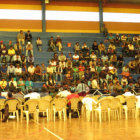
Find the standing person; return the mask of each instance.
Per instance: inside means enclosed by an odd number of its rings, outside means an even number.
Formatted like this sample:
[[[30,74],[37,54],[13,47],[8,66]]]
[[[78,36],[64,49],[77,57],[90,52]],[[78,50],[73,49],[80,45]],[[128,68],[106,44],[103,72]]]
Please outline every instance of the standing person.
[[[103,24],[102,31],[102,32],[105,38],[106,37],[108,36],[108,30],[105,25],[106,24]]]
[[[26,58],[28,55],[29,50],[30,52],[33,57],[33,45],[30,43],[32,42],[28,42],[26,46]]]
[[[22,45],[24,45],[25,41],[25,33],[24,35],[23,30],[20,30],[20,31],[17,36],[17,40],[20,44],[22,41]]]
[[[28,42],[32,42],[32,35],[29,29],[25,35],[25,39],[26,43]]]
[[[39,51],[41,52],[42,50],[42,41],[40,37],[38,37],[36,41],[36,45],[37,45]]]
[[[56,47],[58,47],[58,50],[61,51],[62,49],[62,41],[60,37],[61,36],[57,36],[56,43]]]
[[[77,85],[76,90],[77,93],[78,91],[78,95],[81,96],[86,96],[86,94],[88,87],[84,82],[83,80]]]

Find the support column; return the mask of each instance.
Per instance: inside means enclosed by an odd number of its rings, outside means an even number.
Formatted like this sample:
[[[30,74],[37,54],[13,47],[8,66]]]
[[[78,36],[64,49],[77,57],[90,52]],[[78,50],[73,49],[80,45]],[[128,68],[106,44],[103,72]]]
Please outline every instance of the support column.
[[[46,12],[46,7],[45,0],[42,0],[42,32],[44,32],[45,34],[46,30],[46,15],[45,10]]]
[[[102,33],[103,25],[103,11],[102,0],[99,0],[99,19],[100,29],[100,33]]]

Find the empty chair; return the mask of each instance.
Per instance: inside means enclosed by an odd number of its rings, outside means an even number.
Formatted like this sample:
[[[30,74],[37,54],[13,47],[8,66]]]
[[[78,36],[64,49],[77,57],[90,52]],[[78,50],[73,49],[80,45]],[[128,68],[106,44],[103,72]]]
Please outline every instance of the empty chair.
[[[40,99],[39,102],[38,106],[39,108],[38,112],[42,112],[43,114],[46,113],[47,119],[48,122],[49,120],[51,111],[50,113],[50,101],[44,99]]]
[[[67,118],[66,117],[66,106],[67,102],[66,99],[62,98],[56,98],[52,101],[51,105],[52,103],[52,108],[54,120],[55,122],[56,112],[58,112],[59,118],[62,119],[62,115],[63,113],[64,122]]]
[[[121,115],[121,108],[122,110],[121,104],[119,99],[115,98],[114,98],[110,100],[110,114],[111,118],[115,119],[117,119],[115,118],[120,119]]]
[[[44,99],[50,101],[52,100],[52,96],[45,96],[40,99]]]
[[[110,107],[109,109],[110,105],[109,107],[110,103],[110,99],[104,98],[100,100],[99,101],[97,104],[98,108],[95,109],[95,114],[97,114],[98,112],[99,118],[99,122],[103,121],[102,120],[103,117],[106,121],[106,117],[107,115],[109,122],[110,120]]]
[[[26,102],[25,103],[23,107],[24,107],[24,110],[22,110],[21,115],[21,121],[23,118],[24,113],[26,117],[26,119],[27,125],[29,122],[29,114],[33,114],[34,116],[34,121],[38,123],[38,114],[37,107],[39,103],[38,100],[34,99],[30,99],[32,100],[29,100]]]
[[[135,96],[129,96],[131,97],[127,97],[126,100],[126,105],[123,105],[123,107],[125,114],[125,118],[127,121],[128,117],[128,113],[129,113],[133,114],[131,115],[135,117],[137,116],[136,111],[136,102],[137,100]]]
[[[79,113],[78,106],[79,100],[80,102],[79,98],[73,98],[69,100],[71,104],[71,110],[75,111],[78,113],[78,117],[79,117]],[[71,118],[71,111],[69,113],[69,118]]]

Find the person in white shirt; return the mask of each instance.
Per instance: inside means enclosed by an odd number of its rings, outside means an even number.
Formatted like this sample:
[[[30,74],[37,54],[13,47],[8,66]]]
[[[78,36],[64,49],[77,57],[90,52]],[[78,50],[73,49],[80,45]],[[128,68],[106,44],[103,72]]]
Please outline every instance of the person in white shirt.
[[[34,81],[34,76],[35,68],[32,63],[28,68],[28,73],[32,81]]]
[[[9,78],[10,79],[15,76],[15,65],[14,67],[12,63],[11,62],[7,69],[7,74]]]
[[[22,73],[22,69],[18,63],[16,69],[15,67],[15,72],[16,78],[20,79],[19,78],[21,77]]]
[[[92,81],[92,89],[100,89],[99,84],[96,76]]]
[[[30,43],[32,42],[28,42],[26,46],[26,58],[28,55],[29,50],[30,52],[33,57],[33,45]]]
[[[21,56],[19,54],[15,54],[12,58],[12,62],[16,65],[17,64],[21,64]]]
[[[131,93],[131,89],[129,88],[128,87],[123,95],[127,97],[128,96],[135,96],[133,95],[135,94]]]
[[[46,66],[46,80],[48,80],[48,77],[54,78],[54,71],[53,67],[49,64],[47,68]]]
[[[36,41],[36,45],[37,45],[39,51],[41,52],[42,50],[42,41],[39,36]]]
[[[90,53],[90,58],[95,61],[97,58],[97,57],[94,52],[93,50],[91,54]]]
[[[64,98],[68,96],[68,95],[72,95],[70,94],[72,93],[65,88],[63,91],[58,92],[57,96],[61,97],[65,97]]]
[[[27,101],[29,99],[40,99],[40,94],[35,91],[34,92],[31,90],[29,90],[27,95],[24,96],[25,100]]]

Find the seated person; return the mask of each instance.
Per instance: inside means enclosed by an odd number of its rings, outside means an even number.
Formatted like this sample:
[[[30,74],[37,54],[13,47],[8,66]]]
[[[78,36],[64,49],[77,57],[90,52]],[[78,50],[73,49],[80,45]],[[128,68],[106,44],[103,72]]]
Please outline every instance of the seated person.
[[[48,80],[46,83],[47,87],[50,93],[51,92],[55,92],[55,88],[56,82],[57,81],[53,80],[50,76]]]
[[[42,41],[39,36],[36,41],[36,45],[37,45],[39,51],[41,52],[42,50]]]
[[[25,83],[26,89],[27,91],[32,90],[33,86],[33,82],[32,82],[30,77],[29,76]]]
[[[13,76],[9,82],[9,91],[13,91],[17,89],[17,84],[16,80],[14,80]]]
[[[66,61],[66,57],[63,53],[62,51],[61,53],[58,57],[58,60],[61,61]]]
[[[40,81],[41,79],[41,69],[39,65],[36,65],[34,73],[35,75],[35,81]]]
[[[25,81],[22,79],[24,78],[20,78],[17,83],[17,88],[21,89],[22,92],[25,92]]]
[[[92,45],[92,52],[93,50],[98,57],[98,45],[96,41],[94,41]]]
[[[57,36],[56,42],[55,43],[57,48],[58,46],[58,50],[61,51],[62,49],[62,41],[60,37],[61,36]]]
[[[12,45],[9,50],[8,48],[8,62],[11,62],[12,58],[15,54],[15,50]]]
[[[3,91],[7,90],[7,80],[6,82],[5,78],[2,78],[1,82],[0,80],[0,91]]]
[[[76,42],[75,46],[74,47],[74,51],[78,53],[80,52],[80,47],[79,42]]]
[[[27,58],[29,51],[33,57],[33,46],[31,42],[28,42],[26,46],[26,56]]]
[[[82,52],[85,53],[89,51],[89,49],[85,41],[82,46]]]
[[[48,46],[49,46],[48,51],[56,51],[55,42],[53,36],[51,36],[50,41],[49,39]]]
[[[32,42],[32,35],[29,29],[25,35],[25,39],[26,43],[28,42]]]
[[[23,50],[21,44],[17,41],[15,45],[14,46],[15,52],[19,54],[21,54],[22,50],[24,51],[24,47]]]
[[[23,30],[20,30],[20,31],[17,36],[17,40],[20,44],[22,41],[22,45],[24,45],[25,41],[25,33],[24,35]]]
[[[5,45],[4,44],[3,49],[2,47],[0,51],[1,53],[1,61],[2,63],[6,63],[8,60],[8,51]]]

